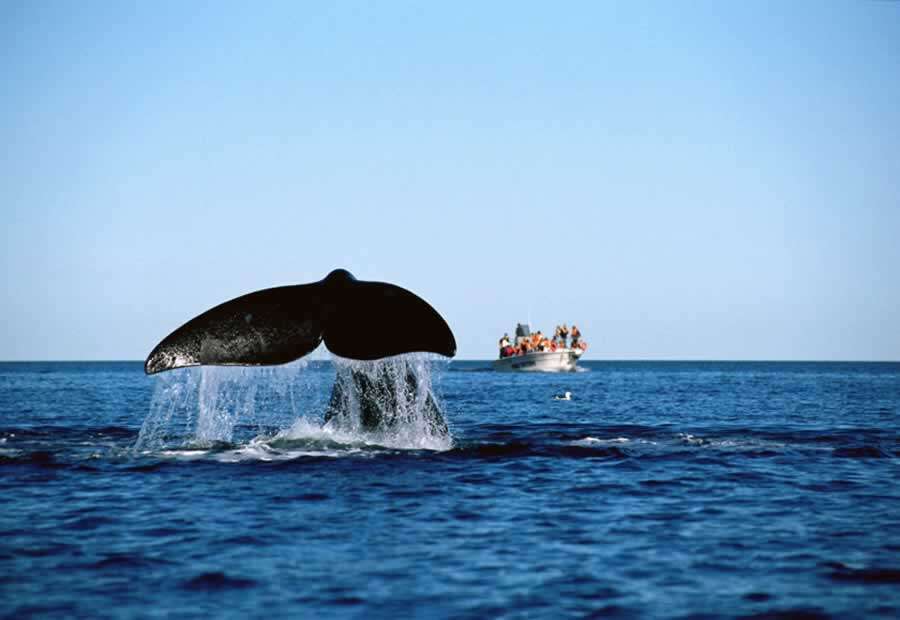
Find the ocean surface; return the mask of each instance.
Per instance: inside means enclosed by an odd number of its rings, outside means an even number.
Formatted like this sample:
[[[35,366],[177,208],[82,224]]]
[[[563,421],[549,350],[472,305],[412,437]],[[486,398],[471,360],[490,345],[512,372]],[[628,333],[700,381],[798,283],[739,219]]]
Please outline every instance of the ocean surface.
[[[809,617],[900,617],[900,363],[582,363],[587,371],[573,374],[495,374],[485,362],[426,363],[425,374],[447,416],[451,437],[432,437],[416,423],[385,433],[330,428],[321,422],[336,373],[331,362],[301,363],[274,369],[206,368],[144,376],[140,363],[1,363],[0,371],[0,617],[307,617],[314,618]],[[553,400],[567,390],[573,400]]]

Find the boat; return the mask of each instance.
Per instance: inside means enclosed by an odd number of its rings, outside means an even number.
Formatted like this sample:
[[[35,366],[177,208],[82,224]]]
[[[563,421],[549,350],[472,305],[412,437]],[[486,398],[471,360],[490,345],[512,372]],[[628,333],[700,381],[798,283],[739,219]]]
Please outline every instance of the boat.
[[[501,351],[501,357],[493,361],[493,370],[501,372],[577,372],[577,361],[583,354],[586,348],[586,344],[582,342],[575,343],[571,346],[552,346],[543,350],[532,349],[521,353],[522,343],[533,337],[528,324],[517,324],[515,342]],[[520,352],[509,354],[510,350],[519,350]]]

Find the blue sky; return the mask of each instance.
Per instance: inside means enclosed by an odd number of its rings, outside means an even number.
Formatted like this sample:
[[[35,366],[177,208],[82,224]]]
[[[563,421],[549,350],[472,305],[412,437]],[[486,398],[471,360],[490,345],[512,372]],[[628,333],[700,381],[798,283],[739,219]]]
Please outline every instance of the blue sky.
[[[348,268],[360,278],[393,281],[427,298],[456,332],[460,359],[494,357],[497,337],[528,317],[545,331],[562,321],[580,324],[595,359],[900,359],[900,4],[875,2],[609,3],[345,3],[219,3],[7,2],[0,4],[0,137],[0,214],[4,223],[1,359],[141,359],[170,331],[205,308],[254,289],[319,279],[336,266]]]

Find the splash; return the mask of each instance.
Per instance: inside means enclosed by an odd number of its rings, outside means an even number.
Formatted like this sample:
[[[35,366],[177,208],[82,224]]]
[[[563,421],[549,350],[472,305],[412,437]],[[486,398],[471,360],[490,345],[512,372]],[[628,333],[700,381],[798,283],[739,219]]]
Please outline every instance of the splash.
[[[432,369],[440,364],[435,355],[407,354],[388,359],[364,362],[333,358],[331,364],[303,360],[282,366],[268,367],[198,367],[181,369],[157,375],[151,406],[134,447],[137,452],[158,452],[168,454],[212,449],[233,450],[242,454],[267,454],[285,447],[315,450],[340,446],[352,451],[362,446],[382,446],[391,448],[444,450],[452,448],[453,443],[434,388]]]
[[[440,362],[433,356],[426,354],[407,354],[384,359],[366,362],[335,358],[336,377],[335,384],[325,415],[325,430],[358,436],[388,447],[446,450],[452,447],[452,438],[432,381],[432,368]]]
[[[206,448],[246,441],[255,436],[280,428],[298,418],[311,413],[303,405],[315,406],[315,400],[306,396],[314,394],[319,373],[305,373],[308,364],[304,359],[284,366],[268,367],[197,367],[181,369],[157,375],[149,413],[144,421],[135,446],[138,451],[153,451],[177,448]]]

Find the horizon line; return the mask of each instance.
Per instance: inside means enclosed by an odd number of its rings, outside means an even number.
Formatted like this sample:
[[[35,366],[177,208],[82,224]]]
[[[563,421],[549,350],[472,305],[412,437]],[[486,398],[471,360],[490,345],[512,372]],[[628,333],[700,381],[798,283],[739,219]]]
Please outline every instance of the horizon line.
[[[587,362],[610,363],[635,362],[664,363],[768,363],[900,363],[900,359],[801,359],[727,358],[604,358],[600,359],[583,359],[578,361]],[[137,359],[6,359],[0,360],[0,364],[25,363],[130,363],[143,364],[145,360]],[[450,358],[449,362],[491,362],[498,358]],[[330,359],[317,359],[308,361],[330,362]],[[209,366],[230,366],[213,364]],[[286,365],[294,362],[288,362],[280,365]],[[235,364],[231,366],[240,366],[240,364]]]

